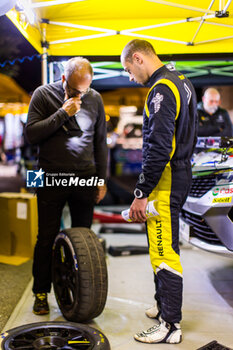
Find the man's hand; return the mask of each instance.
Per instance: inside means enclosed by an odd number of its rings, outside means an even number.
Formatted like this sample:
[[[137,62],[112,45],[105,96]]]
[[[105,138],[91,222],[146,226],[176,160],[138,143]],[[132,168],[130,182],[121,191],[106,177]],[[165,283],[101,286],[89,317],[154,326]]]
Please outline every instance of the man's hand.
[[[107,186],[105,185],[101,186],[97,186],[96,202],[97,204],[105,197],[107,190]]]
[[[67,94],[65,94],[65,101],[62,107],[70,117],[74,115],[80,110],[82,101],[80,97],[73,97],[69,98]]]
[[[147,198],[143,198],[139,199],[135,198],[130,207],[130,211],[129,215],[130,219],[134,222],[144,222],[147,220],[146,215],[146,208],[148,201],[147,203]]]

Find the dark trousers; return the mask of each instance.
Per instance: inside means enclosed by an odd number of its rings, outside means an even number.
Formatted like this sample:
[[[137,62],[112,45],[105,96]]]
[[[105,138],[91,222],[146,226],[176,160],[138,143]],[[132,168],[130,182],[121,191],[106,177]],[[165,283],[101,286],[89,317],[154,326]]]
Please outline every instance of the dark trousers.
[[[50,292],[51,286],[51,271],[52,249],[54,240],[60,229],[60,223],[63,209],[67,201],[69,206],[71,217],[71,227],[86,227],[90,228],[92,222],[95,199],[96,189],[95,187],[86,187],[66,187],[38,188],[37,194],[38,210],[38,233],[37,240],[34,252],[33,271],[34,282],[33,287],[33,293]]]

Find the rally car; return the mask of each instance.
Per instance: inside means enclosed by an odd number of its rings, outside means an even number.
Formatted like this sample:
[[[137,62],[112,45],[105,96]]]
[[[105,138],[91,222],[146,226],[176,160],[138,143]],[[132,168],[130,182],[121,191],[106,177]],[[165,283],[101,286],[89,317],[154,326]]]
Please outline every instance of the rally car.
[[[187,199],[182,209],[180,220],[180,229],[181,237],[193,245],[208,251],[233,257],[233,138],[224,138],[217,137],[213,138],[199,138],[197,145],[197,153],[194,155],[192,172],[193,176],[192,185]]]

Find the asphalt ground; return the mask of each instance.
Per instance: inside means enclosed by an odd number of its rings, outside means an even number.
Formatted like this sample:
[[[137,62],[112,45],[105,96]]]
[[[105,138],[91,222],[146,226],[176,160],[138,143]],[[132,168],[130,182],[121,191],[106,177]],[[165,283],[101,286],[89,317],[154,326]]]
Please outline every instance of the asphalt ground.
[[[18,266],[16,266],[0,263],[0,330],[3,328],[22,295],[31,278],[32,274],[31,272],[32,268],[32,260],[30,260]]]
[[[181,247],[181,259],[184,270],[184,284],[183,317],[181,324],[183,335],[183,341],[179,344],[158,344],[150,345],[138,342],[133,339],[133,335],[154,325],[154,321],[145,316],[145,310],[154,304],[154,292],[153,273],[148,254],[134,255],[127,255],[115,257],[107,254],[106,259],[108,271],[109,286],[107,302],[103,312],[96,318],[87,324],[99,330],[108,338],[112,350],[148,350],[152,349],[165,350],[195,350],[203,347],[211,342],[216,341],[225,347],[211,347],[211,349],[233,349],[232,327],[233,323],[233,297],[232,293],[233,287],[233,260],[222,256],[209,253],[193,247],[184,243]],[[60,321],[66,323],[57,304],[53,291],[49,294],[50,314],[38,316],[32,313],[32,307],[34,300],[32,290],[32,280],[31,280],[2,332],[6,332],[10,329],[36,322]],[[132,245],[145,246],[147,242],[146,234],[134,234],[105,234],[101,235],[106,241],[107,247]],[[91,228],[97,233],[96,225]]]

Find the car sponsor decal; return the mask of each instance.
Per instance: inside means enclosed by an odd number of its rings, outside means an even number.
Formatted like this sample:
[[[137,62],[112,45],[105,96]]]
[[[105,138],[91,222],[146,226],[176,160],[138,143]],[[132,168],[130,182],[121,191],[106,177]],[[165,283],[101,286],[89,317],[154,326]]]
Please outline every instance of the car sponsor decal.
[[[232,195],[233,193],[233,187],[229,185],[222,186],[220,185],[219,187],[215,187],[212,191],[212,195],[214,196],[223,195]]]
[[[231,203],[232,199],[232,197],[223,197],[221,198],[214,198],[212,202],[213,203]]]

